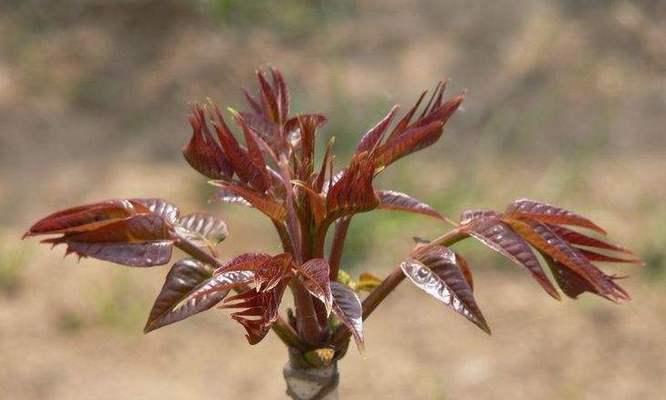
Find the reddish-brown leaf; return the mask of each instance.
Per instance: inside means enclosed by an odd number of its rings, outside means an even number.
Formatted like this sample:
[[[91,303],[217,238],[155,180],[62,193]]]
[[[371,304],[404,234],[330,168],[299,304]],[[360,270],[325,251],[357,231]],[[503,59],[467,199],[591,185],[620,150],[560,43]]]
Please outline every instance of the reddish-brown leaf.
[[[388,127],[391,123],[398,109],[398,106],[394,106],[385,117],[363,135],[356,149],[356,153],[360,153],[365,151],[372,152],[381,141]]]
[[[441,96],[443,92],[441,90],[438,97],[430,111],[415,123],[416,126],[424,126],[435,121],[439,121],[445,124],[451,116],[455,113],[462,103],[464,99],[463,95],[456,96],[445,103],[441,105]]]
[[[266,179],[265,163],[263,169],[255,164],[253,160],[246,150],[242,148],[228,127],[219,109],[215,108],[215,121],[213,125],[217,132],[218,138],[226,155],[236,174],[243,183],[248,183],[254,188],[262,193],[266,191],[269,184]]]
[[[242,309],[242,310],[231,314],[231,317],[242,325],[247,330],[246,338],[251,345],[257,344],[266,336],[272,325],[278,319],[278,311],[281,300],[286,287],[286,280],[284,280],[269,290],[261,291],[249,290],[226,299],[220,308],[233,309]]]
[[[474,287],[473,276],[471,270],[467,261],[464,257],[457,252],[454,251],[455,257],[456,257],[457,265],[460,269],[471,290],[474,291]]]
[[[601,253],[573,246],[583,255],[590,261],[604,262],[615,263],[624,263],[641,265],[644,263],[639,259],[634,258],[632,259],[628,259],[616,257]]]
[[[350,215],[375,209],[379,204],[379,200],[372,186],[372,182],[374,173],[374,167],[372,162],[367,153],[362,153],[354,156],[349,166],[344,172],[339,180],[329,189],[326,200],[327,210],[327,220],[332,221],[340,217]]]
[[[284,253],[274,256],[261,253],[245,253],[230,260],[217,270],[215,272],[216,275],[222,273],[233,271],[250,271],[254,273],[254,282],[257,290],[268,290],[276,286],[280,281],[289,276],[292,265],[292,255]]]
[[[515,218],[530,219],[541,223],[561,225],[572,225],[587,228],[606,235],[606,231],[588,219],[572,212],[552,205],[527,199],[520,199],[515,201],[507,207],[505,214],[511,218]]]
[[[50,243],[54,245],[66,244],[67,248],[66,253],[76,253],[80,258],[91,257],[130,266],[147,267],[165,264],[170,260],[174,236],[170,227],[160,216],[153,214],[138,214],[121,220],[117,220],[88,231],[65,233],[60,237],[43,240],[42,243]]]
[[[327,144],[326,148],[319,172],[317,174],[314,180],[313,189],[317,192],[323,192],[324,187],[327,182],[326,177],[327,171],[332,170],[332,164],[333,160],[332,147],[334,142],[334,138],[331,138]]]
[[[597,288],[589,282],[589,280],[563,264],[556,261],[546,254],[544,256],[558,285],[568,297],[575,299],[581,294],[585,292],[589,292],[595,294],[599,294]],[[627,298],[629,297],[628,293],[618,286],[617,287],[618,293]],[[611,276],[605,276],[611,281],[618,278]],[[599,273],[604,274],[600,270]]]
[[[275,93],[276,101],[278,108],[278,113],[280,117],[281,122],[287,121],[288,116],[289,112],[289,104],[290,100],[287,86],[283,76],[279,70],[275,68],[270,68],[271,73],[273,82],[273,86]]]
[[[212,276],[212,267],[192,259],[184,259],[175,263],[167,275],[163,286],[154,304],[144,330],[145,333],[179,321],[201,312],[209,309],[219,302],[228,294],[229,290],[212,292],[194,297],[187,297],[198,288],[206,284]],[[189,300],[182,303],[185,299]]]
[[[276,95],[273,89],[266,79],[263,72],[258,70],[257,72],[257,76],[260,86],[260,90],[262,102],[262,107],[264,111],[265,116],[271,121],[275,123],[280,123],[280,112],[278,108],[278,104],[276,99]]]
[[[190,116],[190,123],[193,129],[193,134],[190,141],[183,150],[183,154],[188,163],[196,170],[202,174],[212,179],[230,179],[233,174],[233,169],[227,158],[220,147],[211,134],[207,124],[204,109],[199,105],[195,105]]]
[[[213,272],[216,275],[226,272],[233,271],[255,271],[263,264],[272,258],[269,254],[261,253],[245,253],[231,259],[224,263],[225,264]]]
[[[408,127],[414,114],[415,114],[428,91],[424,91],[420,96],[417,101],[414,105],[400,120],[396,125],[387,139],[389,140],[403,133]]]
[[[308,261],[297,268],[303,278],[303,284],[307,290],[324,304],[329,314],[332,306],[332,296],[329,277],[329,264],[325,259],[321,258],[308,260]]]
[[[514,230],[531,244],[542,252],[569,269],[578,276],[586,281],[593,290],[588,290],[615,302],[626,301],[630,299],[629,295],[613,281],[613,279],[594,266],[581,252],[558,236],[544,224],[529,220],[527,221],[505,218]]]
[[[467,223],[461,224],[461,230],[465,233],[473,237],[488,247],[506,257],[518,265],[526,268],[547,293],[556,299],[560,299],[559,294],[544,272],[536,256],[526,241],[513,231],[509,225],[502,221],[498,215],[491,211],[487,210],[469,210],[460,218]]]
[[[547,224],[550,229],[557,235],[569,243],[576,246],[582,246],[614,251],[615,251],[631,255],[635,254],[624,247],[601,240],[561,226]]]
[[[400,135],[392,138],[376,149],[374,159],[376,168],[381,168],[387,166],[401,158],[431,145],[437,141],[442,136],[444,123],[441,121],[434,121],[427,125],[410,128]]]
[[[300,169],[304,172],[298,177],[302,179],[307,179],[314,169],[315,140],[317,129],[326,122],[326,117],[320,114],[303,114],[291,119],[286,123],[285,128],[288,135],[294,138],[300,144],[301,150],[301,161],[304,166]]]
[[[226,192],[237,195],[243,198],[253,206],[275,221],[280,222],[284,221],[287,214],[287,211],[283,205],[278,203],[266,196],[241,186],[220,181],[215,181],[211,183],[226,190]]]
[[[439,213],[427,204],[416,199],[404,193],[393,191],[377,191],[377,195],[379,199],[379,209],[383,209],[396,210],[416,213],[434,217],[439,219],[443,219],[440,213]]]
[[[131,201],[125,200],[109,200],[101,202],[71,208],[51,214],[35,223],[25,234],[24,237],[49,234],[72,233],[93,230],[112,222],[126,218],[137,213],[135,206]]]
[[[454,252],[443,246],[425,247],[413,257],[400,264],[405,274],[416,286],[465,317],[490,335],[490,329],[474,298],[472,290],[460,268]]]
[[[363,313],[361,303],[356,293],[347,286],[333,280],[330,284],[333,300],[333,311],[338,319],[349,329],[360,352],[364,350],[363,326]]]
[[[261,175],[257,184],[267,189],[271,180],[267,168],[266,162],[262,153],[261,147],[259,144],[260,139],[256,135],[250,128],[241,115],[234,111],[234,117],[237,123],[241,128],[243,132],[247,148],[247,154],[252,165],[256,172]]]

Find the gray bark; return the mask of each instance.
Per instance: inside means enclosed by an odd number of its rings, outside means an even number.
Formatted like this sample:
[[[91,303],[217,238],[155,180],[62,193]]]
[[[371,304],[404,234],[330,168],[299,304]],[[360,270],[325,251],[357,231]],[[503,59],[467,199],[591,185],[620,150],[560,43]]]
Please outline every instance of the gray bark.
[[[296,400],[338,400],[338,391],[339,375],[337,367],[337,361],[333,361],[332,365],[315,368],[307,365],[303,360],[301,355],[296,351],[290,349],[289,356],[289,360],[283,369],[283,373],[287,387],[287,395]]]

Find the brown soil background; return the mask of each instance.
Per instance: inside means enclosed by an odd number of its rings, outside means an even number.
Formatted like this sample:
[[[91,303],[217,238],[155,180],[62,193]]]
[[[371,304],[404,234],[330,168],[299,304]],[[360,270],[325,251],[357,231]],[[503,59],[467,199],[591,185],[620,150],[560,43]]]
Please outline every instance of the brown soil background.
[[[411,192],[453,217],[468,207],[501,208],[514,198],[529,197],[557,203],[585,214],[607,227],[613,239],[637,250],[648,266],[614,268],[632,276],[624,282],[634,301],[621,307],[590,296],[558,303],[546,296],[526,274],[473,243],[460,247],[474,267],[477,298],[494,332],[488,337],[411,286],[402,285],[366,324],[367,350],[363,356],[352,350],[341,364],[343,399],[660,399],[666,392],[666,283],[666,134],[666,8],[661,1],[356,1],[286,1],[277,6],[269,1],[69,1],[57,6],[47,1],[3,1],[0,8],[0,399],[270,399],[283,397],[282,365],[287,354],[274,336],[254,347],[247,346],[240,327],[217,310],[144,336],[140,331],[166,269],[132,270],[87,260],[62,259],[63,252],[18,239],[32,221],[50,211],[103,198],[153,196],[170,199],[186,210],[205,209],[220,213],[228,221],[232,235],[221,247],[228,256],[256,248],[278,250],[270,225],[247,210],[205,203],[212,190],[181,160],[180,149],[190,135],[186,120],[188,102],[210,98],[226,105],[240,105],[239,85],[251,86],[253,69],[268,62],[283,69],[291,85],[297,111],[326,111],[332,119],[324,134],[337,136],[342,161],[359,134],[374,124],[393,103],[410,104],[419,92],[442,78],[451,78],[450,93],[468,89],[464,111],[454,116],[441,143],[383,175],[378,186]],[[417,217],[378,213],[357,218],[344,264],[353,274],[365,269],[384,275],[410,248],[412,235],[432,236],[443,228],[437,223]]]

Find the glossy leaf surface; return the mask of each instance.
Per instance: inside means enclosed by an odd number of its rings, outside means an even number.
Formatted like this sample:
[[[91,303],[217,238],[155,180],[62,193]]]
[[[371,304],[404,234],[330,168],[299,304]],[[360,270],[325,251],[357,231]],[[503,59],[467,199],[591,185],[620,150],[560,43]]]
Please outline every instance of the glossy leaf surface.
[[[356,293],[347,286],[338,282],[333,281],[330,283],[333,299],[333,311],[338,319],[349,329],[360,351],[364,350],[363,321],[362,317],[363,312],[361,303]]]
[[[404,273],[416,286],[443,303],[472,322],[486,332],[490,334],[490,330],[473,296],[472,289],[457,264],[455,253],[446,247],[440,246],[434,246],[418,253],[417,259],[411,258],[403,262],[400,266]]]

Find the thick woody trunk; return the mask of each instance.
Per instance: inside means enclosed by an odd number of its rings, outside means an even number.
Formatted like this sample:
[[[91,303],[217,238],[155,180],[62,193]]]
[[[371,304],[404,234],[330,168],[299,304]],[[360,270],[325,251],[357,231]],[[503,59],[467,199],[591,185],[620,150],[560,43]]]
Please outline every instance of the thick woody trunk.
[[[296,350],[290,349],[289,354],[289,360],[283,369],[283,373],[287,386],[287,395],[296,400],[338,400],[338,391],[339,375],[337,367],[337,361],[334,361],[329,365],[318,367],[313,367],[305,362],[301,353]]]

